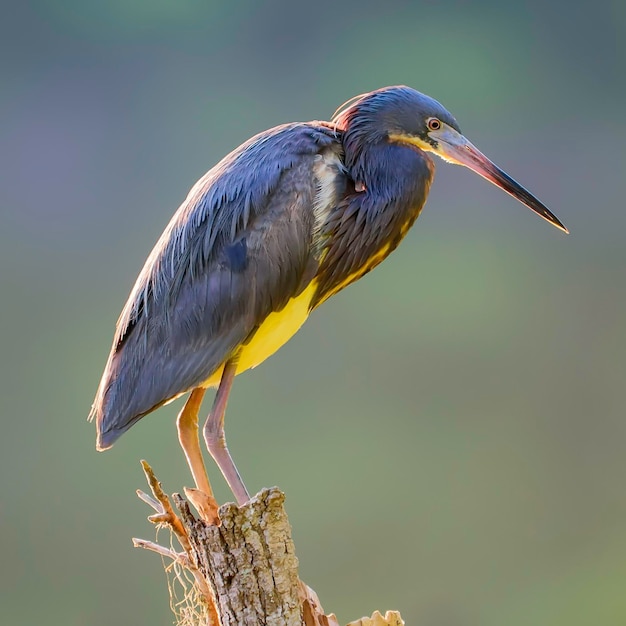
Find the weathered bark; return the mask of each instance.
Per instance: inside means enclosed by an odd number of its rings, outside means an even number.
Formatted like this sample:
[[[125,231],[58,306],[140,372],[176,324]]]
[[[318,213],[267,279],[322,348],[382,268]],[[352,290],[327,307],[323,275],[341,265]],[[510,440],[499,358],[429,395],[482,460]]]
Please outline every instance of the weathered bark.
[[[148,518],[153,522],[167,524],[178,539],[184,551],[180,553],[151,542],[135,539],[135,545],[150,549],[168,557],[191,573],[195,582],[195,597],[202,606],[191,612],[195,619],[186,618],[185,624],[208,626],[340,626],[334,614],[325,615],[315,593],[300,581],[298,575],[298,564],[288,519],[284,507],[284,494],[276,488],[263,490],[242,507],[227,503],[219,509],[220,525],[211,524],[193,515],[187,501],[177,494],[173,496],[179,515],[175,514],[168,499],[148,465],[142,462],[155,499],[142,492],[137,493],[158,513]],[[404,623],[397,612],[389,612],[384,616],[377,612],[370,618],[363,618],[347,626],[400,626]]]
[[[174,497],[191,544],[198,568],[214,591],[222,626],[256,626],[260,624],[271,626],[302,623],[302,603],[298,573],[298,565],[289,525],[283,506],[284,495],[276,488],[262,492],[241,508],[233,504],[224,505],[219,509],[220,526],[210,525],[192,515],[188,503],[179,496]]]

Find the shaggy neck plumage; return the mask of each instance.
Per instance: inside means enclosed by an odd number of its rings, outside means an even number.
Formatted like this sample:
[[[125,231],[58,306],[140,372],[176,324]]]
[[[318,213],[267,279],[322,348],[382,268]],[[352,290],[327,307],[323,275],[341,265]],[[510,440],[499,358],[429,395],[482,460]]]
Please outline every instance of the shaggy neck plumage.
[[[338,127],[343,130],[344,163],[350,175],[357,185],[376,192],[377,199],[393,203],[399,208],[403,205],[423,205],[434,174],[434,163],[427,154],[414,147],[390,141],[387,125],[383,123],[389,115],[374,101],[361,101],[356,103],[337,117],[335,121]]]

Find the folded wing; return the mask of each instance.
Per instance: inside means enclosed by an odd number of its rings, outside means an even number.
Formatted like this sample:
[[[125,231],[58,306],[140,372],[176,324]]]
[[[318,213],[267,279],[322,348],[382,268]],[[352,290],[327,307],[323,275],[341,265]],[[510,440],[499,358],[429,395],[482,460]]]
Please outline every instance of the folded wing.
[[[152,251],[118,320],[113,346],[90,415],[97,420],[99,449],[106,449],[138,419],[168,401],[204,383],[230,357],[236,348],[250,337],[269,314],[280,310],[309,284],[318,268],[318,247],[311,244],[322,212],[319,202],[333,203],[345,182],[341,167],[331,168],[336,192],[328,193],[328,179],[324,184],[317,178],[320,158],[337,164],[341,148],[332,130],[318,123],[283,125],[252,138],[210,170],[193,188]]]

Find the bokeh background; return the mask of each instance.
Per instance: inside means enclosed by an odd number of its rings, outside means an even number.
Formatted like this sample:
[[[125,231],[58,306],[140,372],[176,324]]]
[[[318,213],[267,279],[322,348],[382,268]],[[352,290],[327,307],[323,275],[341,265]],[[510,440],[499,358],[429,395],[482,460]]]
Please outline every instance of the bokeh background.
[[[176,403],[140,422],[107,454],[95,454],[93,426],[85,421],[108,352],[115,320],[147,253],[192,184],[224,154],[258,131],[289,120],[328,119],[336,107],[353,95],[389,84],[407,83],[439,99],[455,114],[466,136],[549,205],[573,232],[568,238],[468,171],[441,163],[426,211],[398,251],[372,274],[317,310],[296,338],[260,368],[237,379],[226,420],[230,447],[251,490],[277,483],[285,492],[304,578],[344,623],[377,609],[399,608],[408,624],[428,626],[610,626],[626,623],[626,299],[625,122],[626,5],[621,0],[494,2],[403,1],[213,2],[206,0],[34,0],[4,4],[0,24],[0,334],[2,349],[0,385],[0,623],[16,625],[171,624],[166,582],[158,556],[131,548],[130,536],[155,537],[134,491],[145,486],[138,459],[147,457],[170,493],[191,482],[175,436]],[[230,498],[213,466],[219,500]]]

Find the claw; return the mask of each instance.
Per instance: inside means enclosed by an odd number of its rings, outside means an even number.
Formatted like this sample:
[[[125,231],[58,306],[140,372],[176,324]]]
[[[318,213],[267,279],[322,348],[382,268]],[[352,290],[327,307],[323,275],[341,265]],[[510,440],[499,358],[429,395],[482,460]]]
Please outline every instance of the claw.
[[[219,526],[221,523],[218,512],[218,504],[214,497],[198,489],[185,487],[184,492],[187,498],[195,508],[202,519],[209,524]]]

